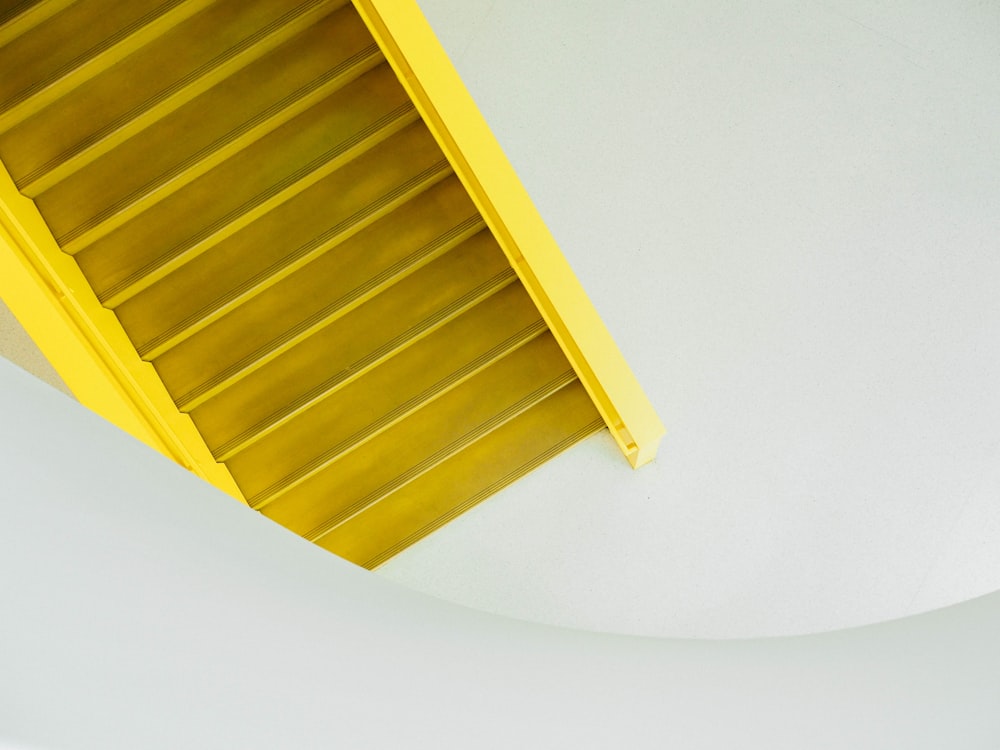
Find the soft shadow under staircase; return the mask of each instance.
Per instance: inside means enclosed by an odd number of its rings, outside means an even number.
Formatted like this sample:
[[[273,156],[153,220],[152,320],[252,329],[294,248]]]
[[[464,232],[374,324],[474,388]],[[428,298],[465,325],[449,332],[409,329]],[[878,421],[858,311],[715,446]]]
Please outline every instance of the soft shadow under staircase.
[[[591,370],[562,317],[555,337],[545,289],[535,284],[530,265],[514,263],[467,175],[457,175],[448,133],[433,132],[421,110],[434,105],[414,99],[372,35],[385,25],[372,7],[328,0],[38,0],[0,4],[0,158],[18,191],[33,201],[60,251],[73,257],[89,288],[71,290],[113,311],[139,358],[151,364],[178,411],[189,416],[214,459],[225,464],[248,505],[338,555],[372,568],[569,446],[611,423],[629,440],[628,430],[600,399],[603,389],[577,375]]]

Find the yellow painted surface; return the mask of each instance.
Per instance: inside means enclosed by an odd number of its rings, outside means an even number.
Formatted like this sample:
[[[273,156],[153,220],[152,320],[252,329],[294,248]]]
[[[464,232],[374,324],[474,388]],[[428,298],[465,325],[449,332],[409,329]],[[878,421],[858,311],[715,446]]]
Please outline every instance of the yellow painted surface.
[[[515,350],[498,362],[436,400],[413,417],[392,427],[371,441],[365,451],[351,452],[293,483],[285,483],[261,497],[259,502],[267,502],[266,514],[297,532],[314,540],[373,505],[443,461],[462,454],[468,447],[574,381],[575,376],[551,336],[543,336]],[[569,414],[561,414],[559,422],[573,417]],[[486,466],[480,463],[476,469],[485,470]],[[314,502],[318,495],[324,502]]]
[[[60,14],[52,26],[61,26],[63,33],[49,36],[23,36],[0,48],[0,70],[6,71],[0,86],[0,100],[9,106],[0,117],[0,128],[8,128],[19,123],[106,70],[126,56],[141,48],[205,8],[212,0],[173,0],[172,6],[165,13],[160,0],[134,0],[109,7],[96,19],[93,12],[82,2]],[[8,93],[24,92],[13,100]]]
[[[215,462],[189,417],[179,414],[152,368],[141,361],[112,312],[103,308],[72,259],[61,252],[31,201],[19,195],[8,173],[0,166],[0,295],[79,401],[129,433],[239,499],[243,497],[225,466]]]
[[[414,0],[353,0],[355,4],[431,130],[563,348],[621,448],[634,467],[652,460],[665,429],[530,199]]]
[[[581,440],[602,428],[604,423],[591,406],[589,396],[576,380],[498,427],[470,446],[463,456],[448,457],[407,483],[389,492],[378,502],[367,505],[342,521],[322,527],[315,539],[319,545],[364,567],[373,568]]]
[[[20,12],[10,18],[0,26],[0,45],[5,44],[21,35],[50,18],[72,4],[76,0],[43,0],[25,8]]]

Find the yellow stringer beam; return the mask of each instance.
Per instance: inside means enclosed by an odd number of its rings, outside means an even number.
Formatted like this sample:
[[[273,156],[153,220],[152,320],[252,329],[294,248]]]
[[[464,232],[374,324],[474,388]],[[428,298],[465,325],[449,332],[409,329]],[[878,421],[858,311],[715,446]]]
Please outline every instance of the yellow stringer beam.
[[[73,259],[60,250],[32,201],[19,194],[7,170],[0,165],[0,296],[80,402],[114,424],[241,501],[246,502],[226,467],[216,462],[189,417],[178,412],[152,365],[142,361],[112,311],[104,309]]]
[[[418,6],[415,0],[353,0],[354,4],[499,243],[586,388],[615,439],[634,468],[654,459],[664,427],[583,289]]]

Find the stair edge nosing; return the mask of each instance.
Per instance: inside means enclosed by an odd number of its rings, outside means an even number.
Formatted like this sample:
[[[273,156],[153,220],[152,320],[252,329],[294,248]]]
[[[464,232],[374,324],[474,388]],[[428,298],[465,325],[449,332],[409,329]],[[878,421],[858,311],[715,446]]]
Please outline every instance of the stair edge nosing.
[[[467,432],[462,436],[409,469],[356,501],[304,535],[307,540],[315,542],[376,504],[381,500],[426,473],[466,447],[485,437],[503,425],[511,421],[556,392],[577,381],[575,371],[569,369],[520,399],[489,419]],[[251,505],[255,510],[263,506]]]
[[[0,104],[0,131],[9,130],[50,104],[69,90],[95,77],[115,64],[146,43],[164,34],[178,24],[207,7],[211,0],[166,0],[153,9],[112,33],[61,66],[43,79],[20,91]],[[169,17],[169,23],[156,25]]]
[[[409,104],[400,107],[353,136],[254,196],[217,219],[194,235],[184,240],[100,293],[99,298],[104,306],[113,309],[192,260],[202,255],[226,239],[311,187],[343,166],[359,157],[418,119],[417,111]],[[86,248],[80,247],[71,252],[64,246],[63,251],[74,255]]]
[[[235,453],[273,431],[299,414],[328,397],[396,354],[421,340],[471,308],[505,288],[516,280],[516,274],[509,268],[481,285],[440,311],[420,322],[364,358],[342,370],[283,407],[227,441],[214,450],[220,453]],[[387,345],[397,341],[399,345],[393,348]],[[419,328],[415,334],[410,333]]]
[[[425,266],[480,231],[485,225],[477,214],[437,238],[329,304],[274,339],[261,346],[179,398],[187,408],[193,408],[251,374],[271,360],[337,321],[364,303]]]
[[[140,354],[144,359],[153,360],[240,305],[258,295],[372,224],[396,208],[444,179],[452,172],[446,162],[441,161],[390,191],[275,262],[225,294],[213,300],[168,329],[140,346]]]
[[[289,490],[305,481],[384,432],[461,385],[489,367],[539,337],[548,329],[543,320],[539,320],[519,331],[388,412],[375,421],[340,441],[335,445],[257,493],[254,497],[265,497]]]
[[[292,119],[375,67],[384,59],[376,45],[371,45],[261,111],[145,183],[60,236],[57,240],[72,253],[95,242],[247,148]],[[33,198],[43,194],[32,190],[29,184],[20,189],[22,193]]]
[[[19,189],[30,184],[40,193],[59,180],[76,171],[215,85],[214,76],[222,80],[244,68],[284,41],[308,26],[312,22],[336,9],[336,4],[326,5],[325,0],[307,0],[238,42],[179,80],[123,113],[112,121],[15,180]]]
[[[378,554],[361,563],[362,567],[372,570],[413,544],[476,505],[482,502],[582,440],[597,432],[606,426],[603,419],[599,417],[565,438],[530,460],[514,469],[478,492],[454,506],[445,513],[395,543]]]

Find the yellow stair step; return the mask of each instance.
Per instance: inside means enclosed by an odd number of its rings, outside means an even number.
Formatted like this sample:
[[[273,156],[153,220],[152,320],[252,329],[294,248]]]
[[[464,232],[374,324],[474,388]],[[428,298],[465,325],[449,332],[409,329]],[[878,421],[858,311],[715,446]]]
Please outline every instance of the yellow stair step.
[[[173,348],[194,345],[194,339],[212,342],[210,348],[224,350],[234,363],[280,346],[316,327],[330,323],[484,228],[482,220],[456,177],[450,176],[412,199],[378,221],[255,296],[245,295],[240,305],[210,325],[184,339],[177,337],[167,343],[162,336],[184,321],[191,308],[183,306],[197,291],[178,278],[171,278],[121,306],[117,314],[143,357],[152,360]],[[183,281],[201,285],[204,280],[186,274]],[[227,289],[216,277],[216,294]]]
[[[100,0],[81,0],[11,43],[0,48],[0,69],[6,72],[0,80],[0,130],[6,130],[29,117],[82,83],[96,76],[130,54],[206,7],[212,0],[135,0],[106,7]]]
[[[541,320],[521,285],[512,283],[501,288],[408,347],[391,352],[362,375],[342,385],[335,378],[330,388],[311,391],[308,398],[273,413],[221,443],[209,443],[219,461],[243,460],[241,454],[273,434],[284,431],[301,418],[310,424],[331,414],[339,414],[335,435],[345,431],[355,436],[369,432],[375,425],[388,426],[382,420],[391,413],[394,419],[457,384],[474,371],[465,369],[472,363],[478,368],[492,361],[498,346],[503,354],[545,330]],[[435,375],[452,362],[458,363],[438,380],[434,381]],[[270,459],[278,465],[283,460],[273,455]],[[301,463],[301,457],[289,456],[290,461]],[[275,440],[284,441],[287,436],[278,436]]]
[[[408,227],[400,228],[392,241],[380,245],[364,244],[374,249],[373,256],[351,263],[341,261],[359,258],[357,253],[332,253],[299,271],[152,361],[161,373],[202,370],[203,383],[179,398],[184,408],[192,408],[249,375],[311,337],[317,335],[363,304],[378,297],[454,248],[469,240],[484,228],[476,214],[454,219],[449,225],[437,228],[438,234],[421,245],[406,245]],[[349,241],[350,246],[341,250],[353,251],[363,244]],[[380,266],[371,266],[372,261],[384,261]]]
[[[315,472],[349,452],[360,449],[368,441],[545,332],[547,328],[521,285],[511,285],[347,386],[261,436],[258,440],[237,445],[225,461],[247,496],[264,495],[269,487],[285,484]]]
[[[416,118],[415,112],[387,66],[383,64],[305,111],[188,184],[185,189],[123,219],[123,226],[91,242],[94,229],[81,235],[75,229],[86,222],[87,210],[74,201],[48,206],[40,202],[46,220],[53,228],[64,251],[74,255],[92,246],[101,253],[110,253],[136,243],[152,244],[151,255],[193,243],[184,233],[185,225],[201,228],[198,237],[207,237],[246,216],[288,200]]]
[[[60,201],[56,194],[84,196],[93,203],[95,216],[136,199],[162,185],[174,184],[178,176],[232,153],[266,134],[337,88],[384,59],[351,6],[330,14],[156,121],[110,151],[88,160],[74,160],[66,167],[38,175],[32,182],[20,181],[20,192],[34,198],[46,194],[46,200]]]
[[[55,227],[68,227],[59,238],[70,249],[91,244],[186,186],[325,99],[383,61],[380,51],[374,46],[357,16],[349,7],[335,13],[141,133],[38,194],[34,184],[24,185],[21,192],[34,197],[40,210]]]
[[[315,161],[233,207],[245,193],[236,189],[228,201],[220,197],[199,222],[158,211],[155,221],[136,221],[110,234],[76,257],[105,307],[114,308],[212,250],[220,258],[230,254],[245,255],[245,247],[268,247],[273,241],[284,247],[292,235],[316,239],[327,218],[353,203],[359,193],[369,197],[370,204],[401,197],[391,193],[413,179],[440,180],[450,171],[422,124],[414,122],[417,114],[405,103],[370,123],[365,129],[336,144]],[[411,148],[413,155],[403,163],[393,159],[393,149]],[[358,232],[364,219],[360,217],[345,229]],[[370,156],[354,166],[349,163],[361,155]],[[167,231],[171,219],[181,228]]]
[[[546,333],[514,351],[369,441],[363,450],[351,452],[315,472],[247,498],[251,507],[261,509],[272,519],[309,539],[314,539],[364,510],[574,381],[576,377],[550,334]]]
[[[451,172],[446,162],[438,161],[415,173],[425,162],[401,167],[392,174],[367,170],[374,163],[386,168],[379,155],[373,162],[363,159],[360,168],[349,167],[219,245],[212,251],[192,260],[116,309],[146,358],[155,359],[345,243],[392,212],[448,178]],[[395,184],[385,184],[388,178],[401,180]],[[439,156],[435,151],[428,152],[428,158]]]
[[[156,237],[160,247],[185,241],[176,228],[181,218],[193,226],[223,228],[287,201],[364,151],[418,118],[387,64],[383,64],[309,108],[193,180],[183,190],[164,197],[161,201],[137,202],[126,207],[109,223],[89,227],[88,210],[77,201],[68,201],[50,207],[44,199],[38,204],[64,251],[74,255],[103,238],[112,246]]]
[[[410,483],[373,504],[357,515],[314,538],[318,545],[356,564],[372,569],[583,439],[603,428],[604,424],[581,384],[576,382],[556,393]]]
[[[493,270],[493,275],[472,280],[477,284],[466,291],[458,289],[459,297],[439,299],[426,316],[413,323],[412,315],[401,322],[409,328],[393,327],[383,332],[352,329],[352,325],[371,314],[360,309],[338,322],[339,329],[330,334],[339,333],[344,341],[331,343],[340,348],[324,349],[302,343],[300,352],[291,351],[227,391],[222,392],[190,413],[208,444],[223,452],[240,443],[252,441],[257,433],[264,433],[304,412],[398,354],[515,281],[510,269]]]
[[[182,410],[191,410],[259,370],[312,337],[323,337],[326,331],[343,317],[340,307],[332,304],[330,310],[322,310],[296,327],[283,331],[278,337],[230,364],[230,350],[218,346],[211,336],[188,339],[185,346],[173,349],[152,362],[165,381],[172,382],[174,373],[188,373],[201,371],[202,378],[205,371],[214,372],[212,376],[179,396],[176,401]],[[445,266],[430,266],[420,278],[435,282],[443,292],[452,280],[438,271]],[[395,281],[399,288],[388,285],[380,293],[416,296],[411,283],[404,277]],[[468,232],[448,232],[444,242],[431,245],[428,250],[446,250],[460,241]],[[385,297],[373,296],[372,307],[365,310],[367,317],[371,310],[385,306],[398,307]],[[504,279],[513,278],[511,274],[504,273]]]
[[[332,324],[237,379],[227,379],[205,357],[162,357],[153,364],[182,411],[198,411],[203,404],[210,412],[221,411],[227,424],[237,424],[253,413],[259,416],[248,423],[253,424],[275,411],[267,405],[295,403],[318,387],[325,391],[345,384],[393,353],[410,345],[516,278],[491,237],[482,232]],[[203,435],[214,436],[210,423],[203,424]]]
[[[310,26],[345,3],[320,0],[219,0],[206,8],[0,135],[0,155],[18,186],[34,182],[43,175],[60,169],[69,172],[114,148]]]
[[[14,4],[4,11],[0,11],[0,46],[7,45],[15,39],[29,31],[61,11],[77,0],[23,0]]]

